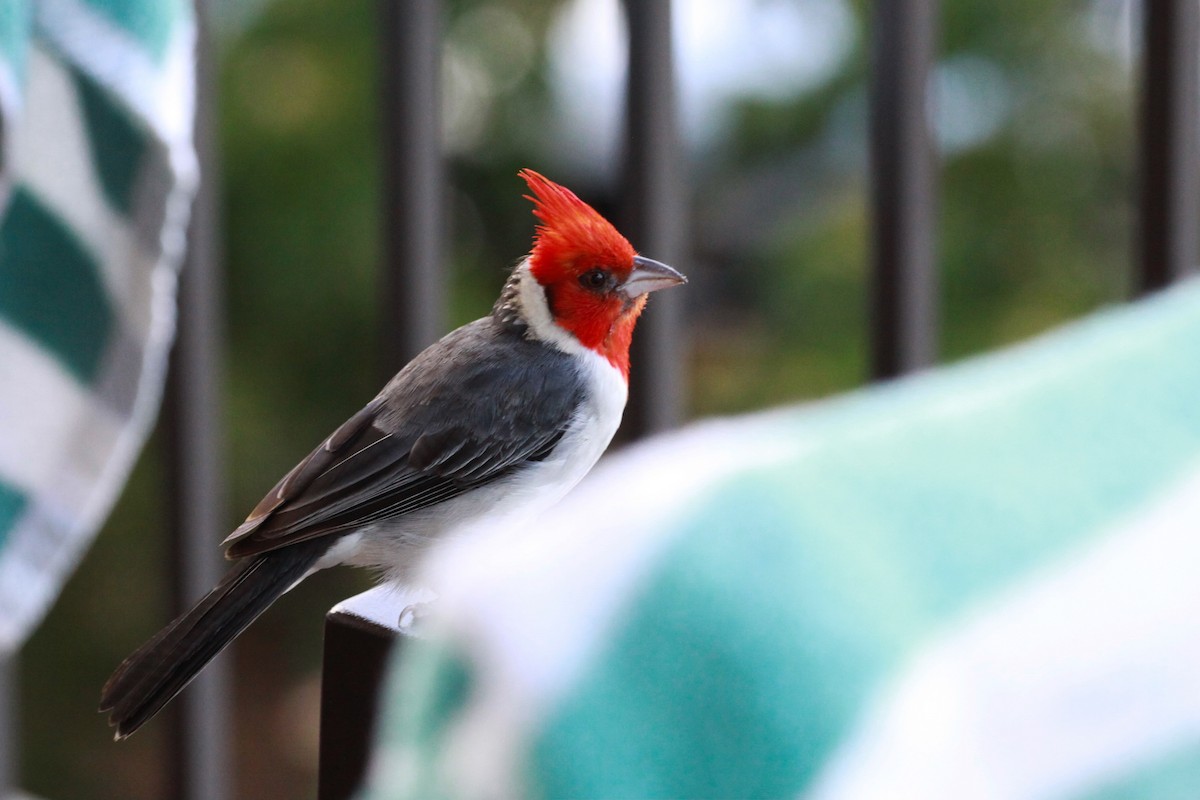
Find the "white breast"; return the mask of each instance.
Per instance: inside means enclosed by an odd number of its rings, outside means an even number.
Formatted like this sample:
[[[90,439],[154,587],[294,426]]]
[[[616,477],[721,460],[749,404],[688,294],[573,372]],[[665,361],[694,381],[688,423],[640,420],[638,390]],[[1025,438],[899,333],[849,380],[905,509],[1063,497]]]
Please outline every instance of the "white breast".
[[[627,398],[627,384],[622,374],[608,360],[592,351],[586,350],[577,356],[583,372],[588,391],[565,434],[549,458],[536,466],[547,474],[547,481],[563,488],[551,502],[556,502],[589,471],[606,449],[619,426]]]
[[[575,343],[577,349],[573,353],[587,387],[583,399],[558,444],[543,461],[534,462],[509,477],[440,504],[387,523],[378,524],[344,538],[320,564],[320,568],[342,563],[383,569],[392,581],[412,586],[415,572],[434,543],[465,544],[480,536],[494,536],[523,524],[556,503],[588,473],[608,446],[620,423],[627,397],[627,383],[620,371],[602,356]]]
[[[587,474],[608,446],[620,423],[627,398],[627,381],[618,369],[604,357],[585,347],[572,335],[554,322],[547,303],[545,290],[531,274],[527,259],[514,270],[519,282],[519,300],[523,316],[533,333],[539,340],[572,356],[581,371],[587,388],[585,398],[562,439],[549,458],[529,470],[531,484],[538,486],[538,498],[530,506],[535,514],[555,503]]]

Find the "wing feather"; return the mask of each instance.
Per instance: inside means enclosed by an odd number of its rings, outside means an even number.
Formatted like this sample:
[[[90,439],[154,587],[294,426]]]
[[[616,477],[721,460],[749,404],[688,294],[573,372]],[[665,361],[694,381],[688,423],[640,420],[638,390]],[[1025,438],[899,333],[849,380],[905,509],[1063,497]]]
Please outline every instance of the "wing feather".
[[[288,473],[225,542],[229,558],[253,555],[322,536],[343,534],[369,524],[395,518],[432,506],[499,479],[528,464],[545,458],[563,436],[583,397],[583,384],[568,355],[504,331],[489,317],[455,331],[419,356],[377,396]]]

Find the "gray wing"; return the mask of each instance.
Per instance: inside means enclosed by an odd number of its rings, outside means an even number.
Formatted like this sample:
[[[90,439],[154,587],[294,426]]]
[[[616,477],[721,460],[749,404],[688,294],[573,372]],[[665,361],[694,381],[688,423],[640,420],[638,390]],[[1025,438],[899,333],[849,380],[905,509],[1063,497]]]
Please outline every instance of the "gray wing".
[[[229,558],[257,554],[321,536],[342,535],[369,523],[392,519],[434,505],[504,477],[530,463],[545,458],[561,438],[583,397],[584,385],[569,356],[540,343],[528,341],[489,317],[455,331],[419,355],[376,397],[287,474],[225,542]]]

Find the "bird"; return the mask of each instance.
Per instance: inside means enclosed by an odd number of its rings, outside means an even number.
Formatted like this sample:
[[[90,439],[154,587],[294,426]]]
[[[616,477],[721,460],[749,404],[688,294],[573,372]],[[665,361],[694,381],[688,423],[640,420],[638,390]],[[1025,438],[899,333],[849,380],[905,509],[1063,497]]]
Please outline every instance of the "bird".
[[[100,705],[119,741],[137,731],[278,598],[315,571],[342,564],[371,568],[396,586],[415,587],[422,558],[439,542],[481,520],[534,513],[552,505],[584,477],[606,449],[618,428],[627,398],[632,334],[651,292],[687,282],[673,267],[638,254],[612,224],[568,189],[525,168],[517,174],[526,182],[536,222],[531,251],[513,267],[490,313],[447,334],[410,361],[374,397],[288,472],[221,544],[233,565],[206,596],[126,658],[103,686]]]

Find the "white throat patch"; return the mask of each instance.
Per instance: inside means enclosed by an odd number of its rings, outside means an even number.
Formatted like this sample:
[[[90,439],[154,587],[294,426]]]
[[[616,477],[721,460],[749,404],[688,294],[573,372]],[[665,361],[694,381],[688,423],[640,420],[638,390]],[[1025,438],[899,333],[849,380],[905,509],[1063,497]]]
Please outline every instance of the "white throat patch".
[[[532,274],[526,257],[516,268],[518,278],[517,300],[524,320],[535,337],[568,354],[576,355],[592,352],[582,345],[574,335],[557,324],[552,317],[547,301],[545,290]]]

